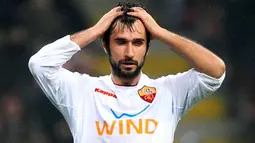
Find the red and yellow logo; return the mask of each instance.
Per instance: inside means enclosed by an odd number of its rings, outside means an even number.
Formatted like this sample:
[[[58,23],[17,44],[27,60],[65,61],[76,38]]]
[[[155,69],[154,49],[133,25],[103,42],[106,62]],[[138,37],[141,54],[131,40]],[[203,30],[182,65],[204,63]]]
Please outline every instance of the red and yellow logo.
[[[138,90],[138,93],[139,95],[143,100],[147,102],[152,103],[156,95],[156,88],[155,87],[143,86],[142,88]]]

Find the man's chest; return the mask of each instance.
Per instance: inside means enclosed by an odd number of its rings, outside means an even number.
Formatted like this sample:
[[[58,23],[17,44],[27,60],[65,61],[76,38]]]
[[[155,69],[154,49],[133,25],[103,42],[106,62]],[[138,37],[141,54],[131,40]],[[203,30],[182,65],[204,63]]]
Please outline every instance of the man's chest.
[[[171,100],[169,99],[162,100],[161,96],[165,96],[166,92],[158,87],[148,86],[146,85],[138,89],[126,90],[111,90],[107,88],[98,86],[93,89],[92,94],[93,96],[89,106],[84,112],[88,112],[82,116],[84,120],[80,122],[86,123],[83,128],[88,129],[95,133],[96,136],[113,136],[146,135],[152,135],[156,130],[160,124],[168,124],[173,121],[173,119],[170,106]],[[167,103],[166,100],[170,100]]]

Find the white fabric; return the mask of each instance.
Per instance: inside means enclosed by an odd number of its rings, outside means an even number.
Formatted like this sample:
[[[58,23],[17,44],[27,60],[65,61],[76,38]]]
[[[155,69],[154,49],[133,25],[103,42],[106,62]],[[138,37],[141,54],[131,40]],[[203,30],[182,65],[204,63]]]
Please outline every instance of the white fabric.
[[[174,132],[178,122],[185,113],[199,101],[217,90],[223,81],[225,74],[220,78],[216,79],[204,74],[198,72],[193,69],[186,72],[167,76],[156,79],[151,79],[143,73],[140,80],[136,86],[128,87],[118,86],[112,83],[111,75],[96,77],[92,77],[86,74],[73,73],[63,68],[62,65],[71,58],[73,54],[80,50],[79,46],[70,40],[70,36],[68,35],[52,43],[45,46],[38,52],[29,59],[29,68],[36,81],[49,99],[63,115],[69,126],[74,139],[74,143],[165,143],[172,143],[174,138]],[[138,90],[145,86],[151,87],[150,90],[143,91],[155,93],[153,89],[157,91],[152,103],[143,100],[140,96]]]

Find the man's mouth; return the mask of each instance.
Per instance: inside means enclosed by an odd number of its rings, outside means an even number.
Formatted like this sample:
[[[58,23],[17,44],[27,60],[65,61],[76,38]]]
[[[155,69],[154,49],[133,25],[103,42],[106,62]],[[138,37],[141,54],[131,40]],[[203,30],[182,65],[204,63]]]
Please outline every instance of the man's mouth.
[[[122,63],[121,63],[125,69],[130,69],[134,68],[135,65],[136,67],[136,63],[134,62],[124,62]]]
[[[131,65],[136,65],[138,64],[134,61],[124,61],[120,64]]]
[[[121,64],[128,65],[135,65],[135,63],[133,62],[125,62]]]

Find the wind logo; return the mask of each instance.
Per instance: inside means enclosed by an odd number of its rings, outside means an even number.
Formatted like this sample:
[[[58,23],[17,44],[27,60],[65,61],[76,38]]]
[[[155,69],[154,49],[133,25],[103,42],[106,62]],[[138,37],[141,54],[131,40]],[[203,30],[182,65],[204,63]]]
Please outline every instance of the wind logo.
[[[107,136],[117,135],[121,135],[140,134],[153,134],[157,127],[158,123],[159,122],[153,119],[140,119],[136,120],[128,119],[126,120],[116,120],[107,123],[106,121],[101,122],[97,121],[95,121],[96,128],[97,130],[98,136],[109,135]]]

